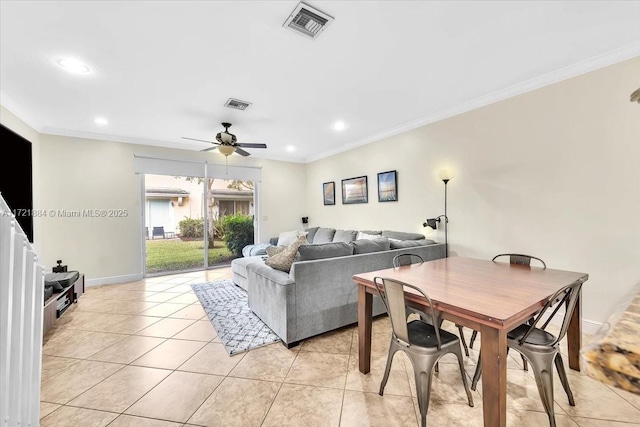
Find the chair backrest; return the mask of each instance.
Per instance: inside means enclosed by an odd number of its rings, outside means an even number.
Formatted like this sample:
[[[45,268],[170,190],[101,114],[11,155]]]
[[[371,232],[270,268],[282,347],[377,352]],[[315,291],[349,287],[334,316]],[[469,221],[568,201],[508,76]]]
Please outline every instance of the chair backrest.
[[[153,236],[164,236],[164,228],[163,226],[155,227],[154,225],[152,232]]]
[[[425,261],[420,255],[416,254],[408,253],[404,253],[406,254],[402,254],[396,255],[393,259],[393,267],[395,268],[412,264],[421,264]]]
[[[546,269],[546,263],[541,259],[533,256],[522,254],[508,253],[500,254],[495,256],[492,260],[493,261],[501,257],[509,257],[510,264],[514,264],[530,266],[532,259],[536,260],[541,263],[543,268]]]
[[[520,344],[524,343],[531,332],[536,328],[545,330],[548,325],[558,312],[560,308],[565,307],[565,311],[560,330],[555,340],[551,345],[553,346],[563,339],[566,334],[583,282],[579,281],[564,287],[551,296],[545,305],[537,315],[528,330],[520,341]],[[546,311],[553,309],[550,315],[546,316]],[[542,326],[536,326],[546,318]]]
[[[433,303],[429,297],[420,289],[414,286],[394,279],[382,277],[374,277],[374,283],[379,295],[386,307],[391,323],[394,335],[406,346],[410,346],[407,324],[407,304],[405,298],[405,289],[410,288],[418,292],[418,294],[425,298],[429,307],[423,312],[431,317],[431,325],[438,325]],[[434,327],[438,344],[438,351],[441,347],[441,341],[438,327]]]

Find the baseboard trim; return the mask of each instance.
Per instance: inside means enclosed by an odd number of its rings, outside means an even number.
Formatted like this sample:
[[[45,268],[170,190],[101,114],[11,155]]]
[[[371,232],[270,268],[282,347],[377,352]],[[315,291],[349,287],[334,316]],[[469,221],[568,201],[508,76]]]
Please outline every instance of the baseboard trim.
[[[588,335],[592,335],[598,332],[601,327],[604,323],[582,318],[582,333]],[[560,327],[564,316],[564,313],[561,309],[550,323]]]
[[[101,278],[85,280],[85,286],[99,286],[103,285],[124,283],[138,281],[143,279],[143,275],[140,273],[138,274],[134,274]]]
[[[586,319],[582,319],[582,329],[584,334],[593,335],[597,333],[602,326],[603,324],[602,322],[598,322]]]

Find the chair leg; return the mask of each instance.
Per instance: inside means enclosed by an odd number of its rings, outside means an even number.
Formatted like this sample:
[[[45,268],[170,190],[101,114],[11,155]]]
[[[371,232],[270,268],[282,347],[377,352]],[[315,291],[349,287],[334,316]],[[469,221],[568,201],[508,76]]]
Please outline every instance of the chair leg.
[[[482,370],[481,352],[479,352],[476,369],[472,380],[471,390],[472,390],[476,391],[477,385],[481,376]]]
[[[523,367],[525,371],[528,371],[528,364],[527,359],[523,356],[525,355],[521,355],[522,360],[523,364]]]
[[[555,358],[555,363],[559,378],[566,393],[568,398],[569,403],[571,406],[575,406],[575,402],[568,380],[567,376],[562,359],[561,355],[558,353]]]
[[[459,331],[461,343],[462,343],[464,350],[466,356],[469,357],[469,352],[464,335],[463,328],[463,326],[459,325],[456,324],[457,327]]]
[[[382,397],[389,376],[393,358],[395,354],[399,349],[392,339],[391,342],[385,370],[381,383],[379,393]]]
[[[419,366],[414,366],[415,374],[416,391],[421,417],[421,427],[426,427],[426,417],[430,400],[431,382],[432,379],[431,370],[434,364],[431,360]]]
[[[470,340],[469,347],[469,348],[473,348],[473,345],[477,337],[477,333],[478,333],[475,329],[472,333]]]
[[[463,384],[467,395],[469,407],[473,407],[474,405],[473,398],[469,388],[465,370],[464,367],[462,354],[459,345],[454,352],[458,360],[461,375]]]
[[[553,365],[553,355],[549,355],[533,354],[529,359],[531,363],[541,400],[549,419],[549,423],[550,427],[556,427],[554,408]]]

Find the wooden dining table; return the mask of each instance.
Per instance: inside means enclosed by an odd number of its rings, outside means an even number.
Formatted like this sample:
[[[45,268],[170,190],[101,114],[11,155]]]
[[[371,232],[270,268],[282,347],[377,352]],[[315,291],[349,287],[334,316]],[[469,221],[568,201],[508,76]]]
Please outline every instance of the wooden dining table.
[[[450,257],[416,264],[358,274],[353,276],[358,288],[359,371],[365,374],[370,372],[372,315],[373,296],[378,294],[374,284],[374,277],[391,278],[416,286],[429,296],[437,313],[444,319],[480,332],[483,376],[482,389],[484,427],[506,426],[507,333],[536,314],[556,291],[570,284],[588,280],[588,274],[584,273],[512,264],[487,260],[461,257]],[[570,369],[580,370],[581,324],[581,304],[579,295],[567,332],[568,357]],[[427,303],[423,296],[407,292],[404,296],[409,304],[420,309],[426,307]]]

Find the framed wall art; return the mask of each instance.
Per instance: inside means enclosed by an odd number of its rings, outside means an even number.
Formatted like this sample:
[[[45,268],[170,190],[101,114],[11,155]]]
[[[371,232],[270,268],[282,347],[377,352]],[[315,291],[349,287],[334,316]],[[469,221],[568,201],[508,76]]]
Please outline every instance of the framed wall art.
[[[397,176],[397,171],[393,170],[395,171],[390,171],[378,173],[377,177],[378,191],[378,202],[385,202],[398,201]]]
[[[335,182],[331,181],[332,182],[327,182],[323,183],[323,195],[324,205],[335,205]]]
[[[345,204],[368,203],[368,191],[367,176],[356,177],[342,180],[342,203]]]

